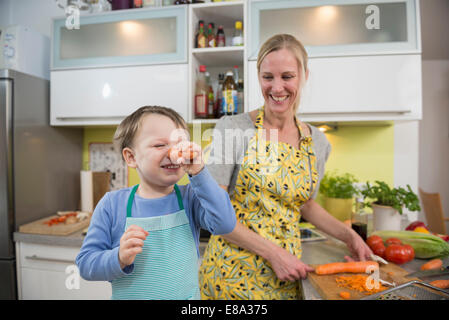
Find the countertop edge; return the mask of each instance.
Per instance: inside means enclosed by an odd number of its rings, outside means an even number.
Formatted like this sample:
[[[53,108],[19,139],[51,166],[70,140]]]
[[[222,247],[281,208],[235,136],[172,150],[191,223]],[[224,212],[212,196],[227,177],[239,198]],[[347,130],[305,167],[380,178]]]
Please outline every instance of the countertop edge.
[[[79,231],[72,234],[64,236],[51,235],[33,234],[18,232],[14,232],[13,237],[14,242],[20,242],[37,244],[50,245],[62,246],[77,247],[81,248],[84,238],[81,231]]]

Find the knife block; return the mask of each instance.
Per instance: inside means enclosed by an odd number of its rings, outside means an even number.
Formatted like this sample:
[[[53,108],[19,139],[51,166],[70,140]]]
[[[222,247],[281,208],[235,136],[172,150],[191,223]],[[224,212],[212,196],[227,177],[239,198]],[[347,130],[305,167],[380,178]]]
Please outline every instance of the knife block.
[[[81,171],[81,211],[86,212],[92,213],[100,199],[110,190],[111,178],[111,174],[112,173],[108,172]]]

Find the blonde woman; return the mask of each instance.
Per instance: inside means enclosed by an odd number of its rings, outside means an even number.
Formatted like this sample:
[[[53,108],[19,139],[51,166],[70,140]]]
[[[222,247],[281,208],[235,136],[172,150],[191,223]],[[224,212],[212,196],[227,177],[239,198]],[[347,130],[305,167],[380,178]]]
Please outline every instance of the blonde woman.
[[[202,299],[301,299],[298,279],[303,279],[314,269],[301,261],[301,246],[299,224],[301,216],[325,232],[345,242],[354,259],[365,260],[372,252],[355,232],[333,217],[314,201],[331,147],[324,134],[312,126],[302,122],[297,116],[302,88],[308,79],[307,54],[302,44],[291,35],[281,34],[268,39],[261,47],[257,63],[259,84],[264,98],[264,106],[251,112],[239,115],[222,117],[215,127],[208,169],[221,187],[229,192],[238,222],[233,232],[226,235],[211,237],[204,256],[199,276]]]

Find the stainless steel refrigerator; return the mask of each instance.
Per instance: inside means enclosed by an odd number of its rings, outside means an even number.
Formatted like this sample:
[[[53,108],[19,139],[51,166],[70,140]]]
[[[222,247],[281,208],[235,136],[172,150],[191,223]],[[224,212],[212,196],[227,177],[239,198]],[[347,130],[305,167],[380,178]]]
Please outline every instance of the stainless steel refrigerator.
[[[82,146],[83,132],[81,128],[51,127],[49,123],[49,81],[8,69],[0,69],[0,299],[17,299],[16,261],[13,234],[20,225],[54,214],[60,210],[74,210],[79,208],[80,190],[80,180],[79,176],[82,160]]]

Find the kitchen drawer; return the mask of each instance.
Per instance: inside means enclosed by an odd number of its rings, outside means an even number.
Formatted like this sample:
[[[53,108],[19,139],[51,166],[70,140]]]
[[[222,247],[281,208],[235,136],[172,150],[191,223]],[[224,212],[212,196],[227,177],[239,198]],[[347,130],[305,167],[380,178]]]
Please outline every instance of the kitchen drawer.
[[[27,243],[19,242],[16,243],[17,253],[17,267],[19,299],[71,299],[110,299],[112,292],[110,283],[106,281],[87,281],[78,276],[75,260],[80,248]],[[75,286],[79,283],[79,287]]]
[[[78,299],[89,300],[107,300],[111,298],[112,292],[110,283],[105,281],[86,281],[81,278],[79,284],[79,288],[68,289],[66,284],[67,280],[70,275],[63,272],[58,272],[38,269],[26,268],[21,268],[21,284],[22,282],[21,299],[24,300],[72,300]]]
[[[80,248],[46,245],[26,243],[20,242],[20,267],[37,268],[55,271],[60,271],[64,272],[67,266],[75,264],[76,257],[80,250]]]

